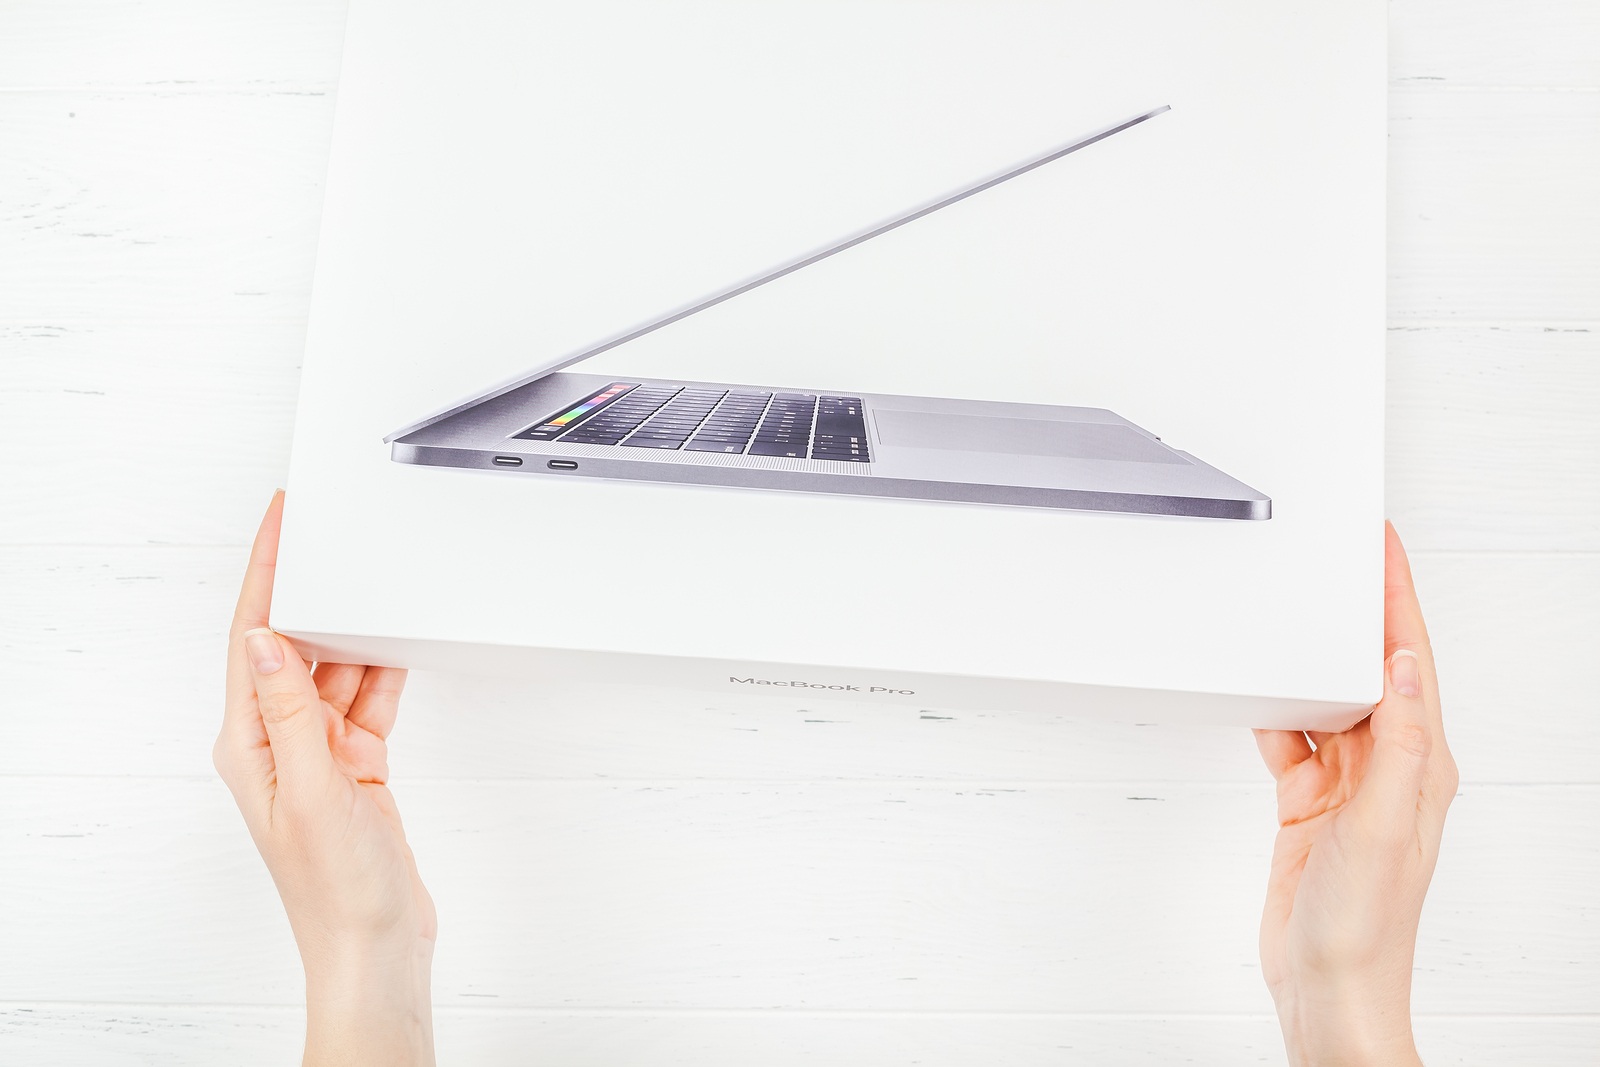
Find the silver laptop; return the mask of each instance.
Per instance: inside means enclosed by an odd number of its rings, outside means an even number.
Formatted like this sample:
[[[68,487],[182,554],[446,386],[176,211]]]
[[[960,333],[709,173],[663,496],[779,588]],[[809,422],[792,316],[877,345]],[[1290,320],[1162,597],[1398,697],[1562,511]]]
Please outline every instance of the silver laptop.
[[[874,394],[849,389],[717,383],[565,373],[565,369],[1168,112],[1164,106],[1109,126],[541,366],[524,377],[488,390],[387,435],[392,459],[403,463],[561,477],[597,478],[1114,512],[1234,519],[1268,519],[1271,499],[1107,409]]]

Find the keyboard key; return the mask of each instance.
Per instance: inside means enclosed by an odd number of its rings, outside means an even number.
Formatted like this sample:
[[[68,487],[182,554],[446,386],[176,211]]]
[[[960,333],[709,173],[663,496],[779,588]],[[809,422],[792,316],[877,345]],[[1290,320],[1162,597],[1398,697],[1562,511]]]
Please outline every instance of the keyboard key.
[[[745,445],[741,442],[709,441],[698,437],[689,441],[684,450],[725,453],[732,454],[743,454]]]
[[[621,447],[637,447],[671,449],[679,449],[683,443],[682,439],[641,439],[634,437],[621,442]]]
[[[770,444],[762,442],[752,443],[748,450],[748,454],[759,456],[771,456],[795,458],[807,458],[804,444],[798,445]]]

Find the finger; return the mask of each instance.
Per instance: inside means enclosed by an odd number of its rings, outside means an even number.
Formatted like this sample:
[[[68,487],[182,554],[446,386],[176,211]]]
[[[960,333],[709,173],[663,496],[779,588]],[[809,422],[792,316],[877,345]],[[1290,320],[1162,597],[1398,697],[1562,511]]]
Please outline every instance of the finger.
[[[393,728],[397,716],[398,704],[408,674],[404,668],[382,667],[368,667],[347,716],[348,720],[380,738],[387,738]]]
[[[1300,731],[1253,729],[1253,733],[1264,762],[1275,780],[1279,780],[1291,768],[1312,755],[1312,749],[1304,734]]]
[[[1434,733],[1422,695],[1419,656],[1409,649],[1400,649],[1386,663],[1384,696],[1369,718],[1373,746],[1365,775],[1345,810],[1356,825],[1372,840],[1400,842],[1417,835],[1418,815],[1429,760],[1434,748]]]
[[[255,712],[253,680],[240,638],[245,630],[267,626],[274,579],[284,493],[280,490],[275,492],[255,536],[230,631],[224,718],[251,718]]]
[[[1414,580],[1406,552],[1392,524],[1386,522],[1385,581],[1385,659],[1398,649],[1405,648],[1417,653],[1421,666],[1431,673],[1432,667],[1431,645],[1415,589]],[[1430,680],[1425,674],[1424,681]]]
[[[1390,657],[1399,649],[1409,649],[1417,654],[1423,700],[1436,748],[1444,744],[1442,717],[1434,658],[1429,637],[1418,600],[1407,555],[1392,524],[1386,522],[1385,613],[1385,656]]]
[[[239,634],[248,629],[267,626],[268,620],[285,495],[283,490],[276,490],[260,524],[252,547],[233,622],[233,634]]]
[[[273,764],[269,741],[257,709],[253,680],[240,637],[257,619],[265,620],[270,606],[284,493],[275,491],[254,539],[230,633],[226,659],[223,722],[213,749],[213,763],[244,808],[251,797],[266,799],[265,786],[271,779]]]
[[[342,775],[356,782],[384,784],[388,781],[387,747],[384,741],[363,729],[348,729],[335,734],[332,747],[335,763]]]
[[[1329,740],[1337,735],[1336,733],[1324,731],[1306,731],[1306,735],[1317,749],[1320,750],[1326,745]]]
[[[331,781],[336,773],[329,745],[328,728],[317,689],[306,665],[286,639],[267,628],[253,628],[240,636],[249,662],[260,716],[270,742],[278,784],[294,790],[303,789],[310,793]]]
[[[320,662],[313,671],[313,677],[322,699],[331,705],[342,714],[348,713],[361,687],[363,676],[368,668],[360,665]]]

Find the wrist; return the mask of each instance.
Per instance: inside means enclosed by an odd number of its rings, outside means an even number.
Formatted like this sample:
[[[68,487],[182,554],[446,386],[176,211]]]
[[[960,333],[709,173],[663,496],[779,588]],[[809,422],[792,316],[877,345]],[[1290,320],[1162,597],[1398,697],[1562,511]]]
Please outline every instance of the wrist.
[[[1358,983],[1347,986],[1329,985],[1297,989],[1278,998],[1277,1010],[1291,1067],[1421,1067],[1411,1028],[1408,989],[1398,995],[1381,993]]]
[[[431,1006],[432,942],[418,940],[414,945],[397,948],[344,948],[305,958],[307,1001],[307,1036],[304,1063],[306,1067],[374,1065],[401,1067],[431,1067],[434,1063]]]

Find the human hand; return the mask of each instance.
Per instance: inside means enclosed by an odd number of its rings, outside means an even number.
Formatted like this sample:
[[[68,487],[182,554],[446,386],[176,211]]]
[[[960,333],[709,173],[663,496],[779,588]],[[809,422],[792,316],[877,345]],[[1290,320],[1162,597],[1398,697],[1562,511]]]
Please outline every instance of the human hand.
[[[1292,1065],[1419,1065],[1410,1025],[1410,992],[1416,934],[1423,901],[1437,860],[1445,816],[1458,785],[1458,771],[1444,739],[1434,663],[1405,552],[1392,526],[1386,526],[1385,623],[1385,693],[1369,717],[1343,733],[1309,733],[1293,731],[1254,730],[1260,752],[1277,783],[1279,825],[1260,935],[1262,970],[1276,1005]]]
[[[305,966],[308,1008],[305,1065],[381,1064],[385,1067],[434,1063],[429,980],[436,933],[435,907],[420,879],[387,783],[386,739],[394,725],[404,670],[321,662],[311,671],[287,640],[267,629],[283,503],[282,491],[275,495],[255,539],[229,638],[225,718],[213,751],[214,764],[230,789],[280,894]]]

